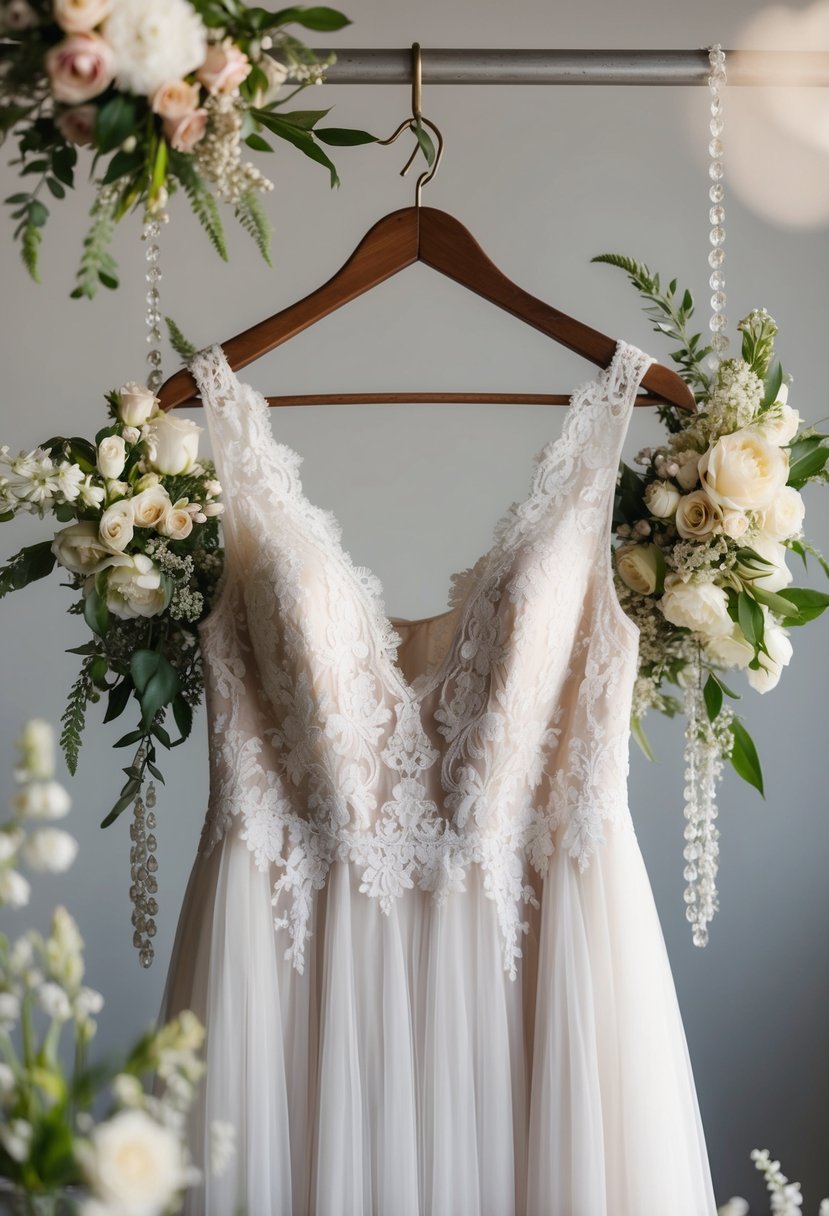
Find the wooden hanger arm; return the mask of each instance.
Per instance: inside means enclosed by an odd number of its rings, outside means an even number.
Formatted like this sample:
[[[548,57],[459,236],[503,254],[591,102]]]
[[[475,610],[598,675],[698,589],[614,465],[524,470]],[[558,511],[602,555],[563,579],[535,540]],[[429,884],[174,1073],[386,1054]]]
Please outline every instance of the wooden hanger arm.
[[[418,260],[418,228],[416,208],[404,208],[384,217],[369,230],[344,264],[322,285],[298,301],[222,344],[231,369],[237,371],[264,355],[306,328]],[[163,411],[193,401],[199,392],[190,371],[184,369],[166,380],[158,393]]]

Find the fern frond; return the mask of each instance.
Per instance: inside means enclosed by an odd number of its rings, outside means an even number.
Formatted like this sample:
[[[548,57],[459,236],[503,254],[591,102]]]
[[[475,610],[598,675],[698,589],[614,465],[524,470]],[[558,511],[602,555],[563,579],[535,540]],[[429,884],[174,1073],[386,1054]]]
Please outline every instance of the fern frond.
[[[28,221],[22,229],[21,250],[22,260],[30,276],[35,282],[40,283],[39,266],[39,249],[42,238],[41,228]]]
[[[182,187],[194,214],[202,226],[215,250],[224,261],[229,261],[223,224],[216,200],[201,176],[187,157],[182,154],[170,152],[170,169]]]
[[[70,294],[72,298],[93,298],[100,283],[111,289],[118,287],[117,263],[108,250],[113,238],[116,222],[115,213],[117,202],[117,193],[108,188],[100,189],[90,212],[92,223],[83,242],[83,249],[76,277],[76,286]]]
[[[169,340],[174,350],[185,362],[192,358],[197,352],[198,348],[188,341],[175,321],[170,316],[165,316],[165,320],[167,325]]]
[[[70,773],[75,775],[81,743],[81,736],[85,724],[86,710],[93,687],[91,676],[91,669],[95,656],[88,656],[83,661],[80,672],[69,693],[67,704],[61,719],[62,727],[59,741]]]
[[[251,236],[268,266],[272,266],[271,257],[271,240],[273,229],[262,205],[260,197],[256,191],[251,189],[243,192],[236,204],[234,214],[244,230]]]

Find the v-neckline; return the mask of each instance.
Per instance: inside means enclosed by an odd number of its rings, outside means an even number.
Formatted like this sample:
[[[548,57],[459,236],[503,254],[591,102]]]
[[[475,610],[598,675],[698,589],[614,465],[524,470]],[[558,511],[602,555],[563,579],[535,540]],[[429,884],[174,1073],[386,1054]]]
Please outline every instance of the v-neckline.
[[[538,493],[539,470],[567,445],[581,409],[598,392],[601,400],[607,400],[606,386],[610,383],[627,350],[640,351],[619,338],[609,364],[581,383],[571,392],[561,433],[536,452],[531,461],[529,489],[523,498],[512,502],[499,517],[493,528],[491,544],[472,565],[451,575],[446,596],[449,606],[441,612],[422,618],[389,617],[385,610],[383,584],[371,567],[355,563],[342,539],[343,529],[334,511],[314,503],[305,495],[298,469],[305,459],[303,454],[276,437],[270,423],[270,408],[264,395],[239,378],[231,368],[220,344],[202,353],[215,355],[235,390],[236,405],[246,400],[260,411],[265,440],[274,456],[284,468],[289,467],[292,495],[304,516],[312,515],[322,526],[332,557],[356,585],[358,597],[372,629],[379,659],[403,700],[419,708],[430,694],[446,680],[462,628],[487,579],[496,558],[508,545],[510,526],[526,512]],[[428,668],[410,681],[399,666],[398,656],[403,640],[392,624],[393,620],[408,624],[436,621],[451,614],[455,619],[445,651],[430,673]],[[638,390],[640,379],[627,388],[634,396]]]

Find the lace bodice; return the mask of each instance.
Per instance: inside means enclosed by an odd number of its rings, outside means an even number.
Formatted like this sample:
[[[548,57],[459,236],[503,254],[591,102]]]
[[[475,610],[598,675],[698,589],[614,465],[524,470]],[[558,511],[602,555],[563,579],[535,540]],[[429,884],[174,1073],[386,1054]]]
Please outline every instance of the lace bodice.
[[[274,438],[266,400],[235,377],[218,345],[196,355],[190,365],[201,391],[224,498],[225,566],[217,602],[200,628],[206,673],[210,744],[210,796],[199,850],[210,851],[228,830],[237,829],[263,871],[273,866],[275,923],[286,933],[286,953],[301,972],[313,898],[337,860],[357,868],[361,891],[387,912],[415,886],[441,900],[463,890],[470,866],[480,867],[485,891],[496,904],[506,971],[516,976],[526,904],[537,904],[538,883],[555,848],[565,850],[582,871],[602,842],[605,820],[630,821],[627,797],[630,704],[637,663],[638,630],[618,604],[613,585],[610,533],[618,464],[638,388],[652,358],[630,344],[619,341],[611,365],[575,391],[560,436],[536,454],[527,498],[511,505],[498,523],[490,550],[452,580],[447,611],[415,622],[386,616],[380,581],[346,553],[336,517],[305,498],[298,472],[303,457]]]

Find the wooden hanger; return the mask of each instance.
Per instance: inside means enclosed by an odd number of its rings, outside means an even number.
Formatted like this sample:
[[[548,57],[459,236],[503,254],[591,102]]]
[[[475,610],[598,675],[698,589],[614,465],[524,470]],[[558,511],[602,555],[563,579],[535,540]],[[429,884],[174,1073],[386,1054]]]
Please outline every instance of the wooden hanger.
[[[407,127],[415,132],[420,147],[424,144],[423,124],[435,131],[439,146],[430,168],[417,181],[415,205],[396,210],[381,219],[371,228],[342,267],[328,281],[307,296],[221,344],[230,367],[236,372],[336,310],[415,262],[425,263],[601,367],[608,367],[616,350],[616,341],[526,292],[512,281],[490,260],[465,225],[445,211],[419,205],[423,185],[435,175],[442,155],[443,139],[437,127],[420,113],[420,47],[414,43],[413,114],[382,144],[392,143]],[[381,393],[288,395],[267,398],[271,405],[433,402],[475,402],[569,404],[572,394],[438,393],[391,392]],[[646,371],[637,404],[667,404],[695,413],[697,403],[689,387],[675,371],[655,362]],[[183,405],[199,405],[198,389],[188,369],[172,375],[157,393],[164,411]],[[417,146],[402,172],[407,172],[417,151]]]

